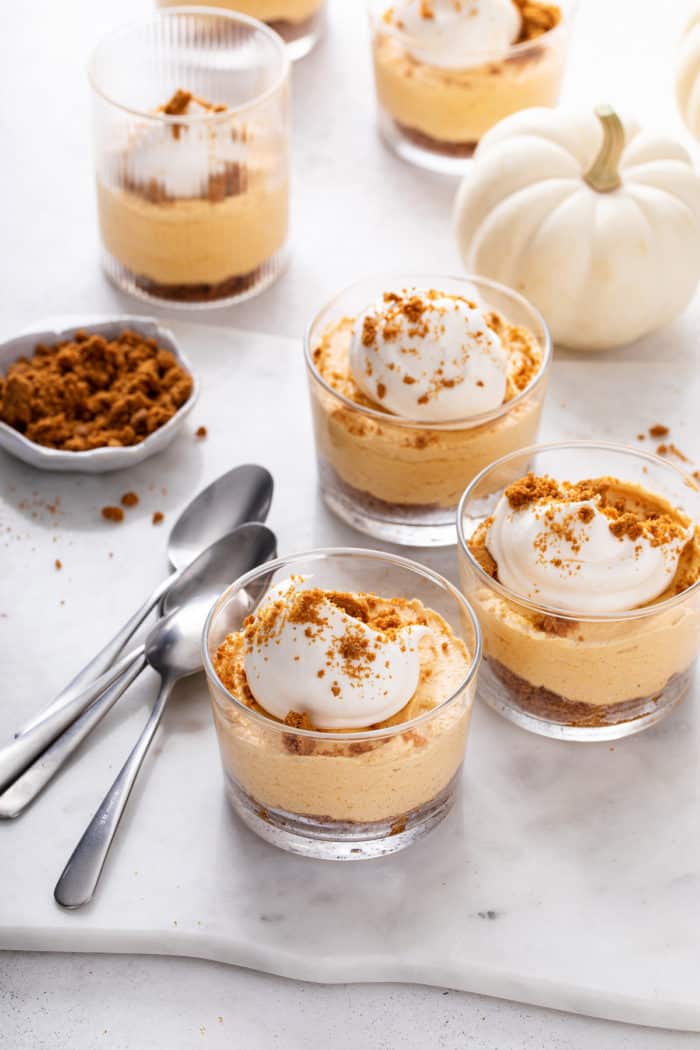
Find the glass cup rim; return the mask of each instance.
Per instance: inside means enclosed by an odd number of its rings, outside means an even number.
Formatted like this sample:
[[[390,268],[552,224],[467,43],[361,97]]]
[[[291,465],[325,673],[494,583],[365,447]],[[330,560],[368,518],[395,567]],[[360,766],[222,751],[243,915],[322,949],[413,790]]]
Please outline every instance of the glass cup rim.
[[[474,51],[468,58],[478,58],[480,62],[487,63],[491,61],[503,61],[527,52],[543,42],[562,35],[568,28],[577,9],[579,0],[558,0],[557,4],[562,12],[562,18],[558,24],[540,36],[532,39],[510,44],[506,52],[497,55],[494,51]],[[382,28],[405,46],[411,43],[416,43],[415,37],[395,27],[385,24]],[[373,29],[379,28],[381,17],[377,15],[374,9],[376,5],[375,0],[367,0],[368,11],[371,25]]]
[[[409,272],[386,274],[382,273],[370,274],[345,286],[323,304],[307,325],[304,335],[304,356],[307,369],[326,392],[354,411],[388,425],[414,430],[452,431],[475,428],[503,417],[535,391],[539,387],[547,373],[553,354],[553,345],[549,328],[539,310],[527,299],[518,292],[500,282],[474,274],[459,275]],[[539,369],[528,385],[514,397],[495,409],[477,414],[464,419],[433,422],[406,418],[359,404],[333,388],[318,372],[312,358],[312,334],[322,315],[341,299],[344,295],[368,281],[376,280],[378,284],[383,277],[392,281],[423,282],[437,282],[447,280],[480,285],[506,295],[530,312],[541,327],[544,337],[544,350]]]
[[[147,19],[134,19],[105,33],[92,50],[87,63],[87,76],[90,86],[95,94],[110,105],[133,116],[170,126],[177,124],[186,126],[224,122],[264,103],[282,88],[289,78],[291,65],[286,46],[280,37],[264,23],[241,13],[211,6],[193,6],[184,4],[157,10]],[[224,111],[183,115],[171,115],[126,105],[113,97],[100,86],[97,71],[99,54],[104,45],[115,41],[133,30],[181,14],[213,16],[229,22],[244,24],[254,29],[271,42],[280,60],[279,73],[272,85],[252,99],[235,106],[227,107]]]
[[[297,735],[320,741],[334,741],[355,742],[381,739],[414,729],[433,718],[458,698],[476,677],[482,659],[482,633],[476,614],[466,596],[446,578],[423,564],[402,556],[366,548],[344,547],[319,547],[277,558],[256,567],[234,581],[219,595],[209,612],[202,632],[202,662],[207,679],[220,689],[234,706],[258,723],[280,733]],[[298,561],[323,558],[329,556],[365,557],[376,561],[389,563],[411,571],[432,581],[450,594],[466,614],[474,634],[474,650],[470,655],[470,663],[466,676],[455,691],[430,710],[405,722],[380,729],[357,731],[349,730],[344,732],[312,730],[288,726],[247,706],[230,692],[221,681],[209,656],[208,639],[214,617],[223,599],[261,575]]]
[[[676,475],[688,488],[700,494],[700,488],[689,475],[675,465],[650,452],[619,443],[588,440],[579,440],[530,445],[507,454],[489,464],[472,480],[463,493],[457,509],[457,525],[458,547],[468,560],[470,567],[484,583],[505,599],[542,614],[573,621],[588,622],[614,622],[643,619],[670,609],[684,602],[688,596],[700,587],[700,578],[683,591],[661,602],[629,610],[607,613],[579,613],[549,605],[545,605],[524,597],[493,578],[481,567],[470,552],[463,528],[464,511],[475,488],[487,475],[500,466],[519,457],[526,457],[543,452],[573,450],[594,450],[622,454],[649,462]]]

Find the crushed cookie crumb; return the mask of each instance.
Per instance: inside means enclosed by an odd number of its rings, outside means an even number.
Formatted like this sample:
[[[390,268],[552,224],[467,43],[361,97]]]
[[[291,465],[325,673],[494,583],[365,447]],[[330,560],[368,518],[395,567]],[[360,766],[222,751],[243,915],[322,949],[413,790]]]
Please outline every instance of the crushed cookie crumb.
[[[128,491],[121,496],[121,504],[125,507],[132,508],[139,504],[139,498],[138,494],[132,491]]]
[[[164,519],[164,514],[159,511],[154,511],[152,518],[152,525],[158,525],[162,523]]]
[[[0,419],[40,446],[68,451],[85,451],[101,447],[124,447],[138,444],[166,423],[192,395],[192,379],[171,351],[160,346],[156,340],[127,329],[111,340],[79,330],[72,339],[52,344],[37,343],[32,358],[21,358],[10,365],[5,376],[0,378]]]
[[[104,519],[111,522],[118,523],[124,521],[124,512],[122,508],[118,506],[112,506],[108,505],[101,508],[101,514]]]

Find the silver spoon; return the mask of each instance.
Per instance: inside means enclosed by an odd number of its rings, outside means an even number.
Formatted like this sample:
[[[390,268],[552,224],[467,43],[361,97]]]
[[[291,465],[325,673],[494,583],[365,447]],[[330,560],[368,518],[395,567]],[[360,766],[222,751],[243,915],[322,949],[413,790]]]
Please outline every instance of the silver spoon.
[[[161,688],[147,722],[127,760],[93,817],[71,856],[54,890],[56,902],[66,908],[76,908],[88,902],[93,896],[110,848],[137,776],[160,721],[173,687],[179,679],[196,673],[202,667],[201,644],[202,631],[211,605],[210,596],[203,593],[201,597],[190,602],[158,621],[146,639],[145,652],[148,663],[161,675]],[[255,563],[241,555],[233,562],[229,561],[217,582],[219,593],[230,582],[253,567]]]
[[[15,735],[20,736],[44,721],[85,688],[112,665],[123,648],[151,611],[178,578],[181,572],[206,548],[244,522],[264,522],[268,515],[273,493],[273,479],[269,472],[259,465],[248,464],[236,467],[224,474],[199,493],[182,512],[170,531],[167,549],[168,559],[174,571],[156,587],[143,604],[100,652],[89,661],[48,706],[28,721]]]
[[[13,818],[19,815],[39,794],[91,731],[95,728],[148,663],[143,645],[118,664],[122,671],[119,677],[72,722],[53,742],[0,796],[0,818]],[[192,602],[206,601],[210,607],[225,585],[221,580],[230,581],[241,565],[252,567],[275,557],[276,543],[274,534],[262,524],[250,523],[241,526],[209,547],[186,568],[164,596],[161,612],[165,615]],[[35,733],[30,731],[9,746],[14,748],[27,747]],[[88,691],[88,701],[93,695],[95,686],[104,680],[103,675]],[[123,665],[128,658],[132,662],[124,669]],[[71,704],[79,702],[77,696]]]

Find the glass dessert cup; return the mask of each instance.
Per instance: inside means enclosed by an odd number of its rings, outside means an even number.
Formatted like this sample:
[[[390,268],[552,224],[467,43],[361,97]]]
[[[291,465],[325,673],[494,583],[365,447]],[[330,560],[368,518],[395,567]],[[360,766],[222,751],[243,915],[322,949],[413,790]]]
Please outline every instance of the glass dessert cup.
[[[473,611],[458,590],[434,572],[405,558],[357,549],[325,549],[277,560],[248,573],[225,591],[212,610],[204,631],[203,654],[229,800],[236,813],[258,835],[283,849],[313,857],[340,860],[367,859],[395,852],[413,843],[442,820],[453,803],[462,766],[481,651],[481,635]],[[225,687],[215,668],[217,649],[227,635],[237,631],[270,586],[294,575],[310,575],[319,588],[419,600],[442,617],[454,636],[465,644],[468,655],[458,689],[449,696],[434,697],[436,706],[411,719],[380,728],[330,732],[290,727],[242,701]]]
[[[227,305],[256,295],[275,280],[285,265],[288,234],[289,166],[289,62],[281,39],[264,25],[244,16],[211,9],[176,7],[107,35],[94,52],[88,69],[92,89],[98,214],[103,266],[109,278],[123,290],[148,301],[186,308]],[[173,106],[178,93],[193,96],[184,109]]]
[[[456,544],[455,513],[463,489],[484,467],[503,454],[532,443],[536,438],[546,387],[546,378],[551,356],[549,332],[540,314],[522,296],[495,282],[483,278],[391,274],[363,279],[340,292],[312,321],[305,336],[305,354],[316,445],[320,490],[324,501],[336,515],[360,531],[391,543],[421,546],[440,546]],[[500,312],[510,323],[526,327],[536,340],[542,356],[539,372],[523,391],[494,410],[457,422],[429,424],[400,417],[353,401],[334,389],[314,365],[314,351],[324,336],[345,318],[358,316],[383,293],[408,287],[431,288],[469,298],[485,309]]]
[[[319,40],[323,32],[325,21],[326,0],[190,0],[191,5],[222,8],[249,16],[263,22],[280,35],[287,45],[287,52],[290,59],[296,61],[309,53]],[[158,0],[158,6],[163,7],[177,6],[180,0]]]
[[[660,457],[617,444],[582,442],[536,446],[505,456],[483,471],[465,491],[458,512],[460,583],[478,615],[484,637],[484,662],[479,681],[480,696],[495,710],[524,729],[553,738],[582,741],[611,740],[640,732],[666,716],[687,692],[700,645],[700,580],[677,595],[629,611],[592,615],[564,611],[524,599],[488,574],[470,549],[469,540],[494,509],[505,488],[531,471],[564,482],[612,475],[663,497],[697,523],[700,519],[700,491],[694,481]]]
[[[439,67],[413,57],[422,50],[418,41],[385,20],[385,12],[392,6],[390,0],[369,0],[370,27],[377,99],[379,133],[390,149],[403,159],[418,166],[448,174],[464,174],[480,138],[496,123],[516,111],[536,106],[553,106],[557,103],[565,69],[569,32],[576,0],[557,0],[562,17],[558,25],[538,37],[511,45],[504,54],[480,53],[465,57],[465,66],[461,69]]]

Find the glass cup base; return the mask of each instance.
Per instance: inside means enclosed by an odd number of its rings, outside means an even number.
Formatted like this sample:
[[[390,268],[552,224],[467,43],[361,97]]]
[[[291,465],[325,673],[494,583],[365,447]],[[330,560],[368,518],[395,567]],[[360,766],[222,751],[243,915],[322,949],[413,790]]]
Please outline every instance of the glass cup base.
[[[225,776],[227,795],[232,808],[248,827],[260,837],[283,850],[311,858],[341,861],[368,860],[397,852],[409,846],[429,832],[444,819],[454,802],[459,774],[458,772],[440,794],[422,806],[392,821],[378,821],[367,823],[333,821],[262,807],[229,776]]]
[[[453,144],[441,142],[399,123],[385,110],[380,107],[378,122],[378,128],[381,139],[390,150],[405,161],[421,168],[446,175],[461,176],[470,170],[472,157],[478,143]]]
[[[206,285],[160,285],[136,275],[106,251],[102,252],[102,267],[109,280],[121,290],[143,301],[176,310],[198,310],[224,307],[253,298],[271,286],[285,270],[288,260],[288,250],[283,248],[250,273],[222,282],[218,286]]]
[[[434,547],[453,546],[457,541],[457,536],[454,511],[449,509],[391,504],[346,486],[328,464],[319,464],[321,495],[328,508],[338,517],[357,530],[374,538],[399,545],[422,547]]]
[[[613,722],[614,712],[601,709],[601,723],[591,724],[590,716],[586,721],[566,722],[536,714],[521,702],[515,690],[508,685],[500,674],[495,671],[489,658],[485,657],[482,663],[478,684],[478,695],[492,708],[505,718],[522,728],[537,734],[560,740],[589,742],[614,740],[637,734],[665,718],[684,697],[690,685],[692,668],[673,677],[658,695],[618,705],[618,718]],[[609,721],[602,722],[607,713]]]
[[[325,11],[321,9],[303,21],[298,23],[287,21],[268,22],[269,27],[275,30],[285,42],[287,49],[287,53],[291,61],[298,61],[310,53],[323,35],[325,20]]]

